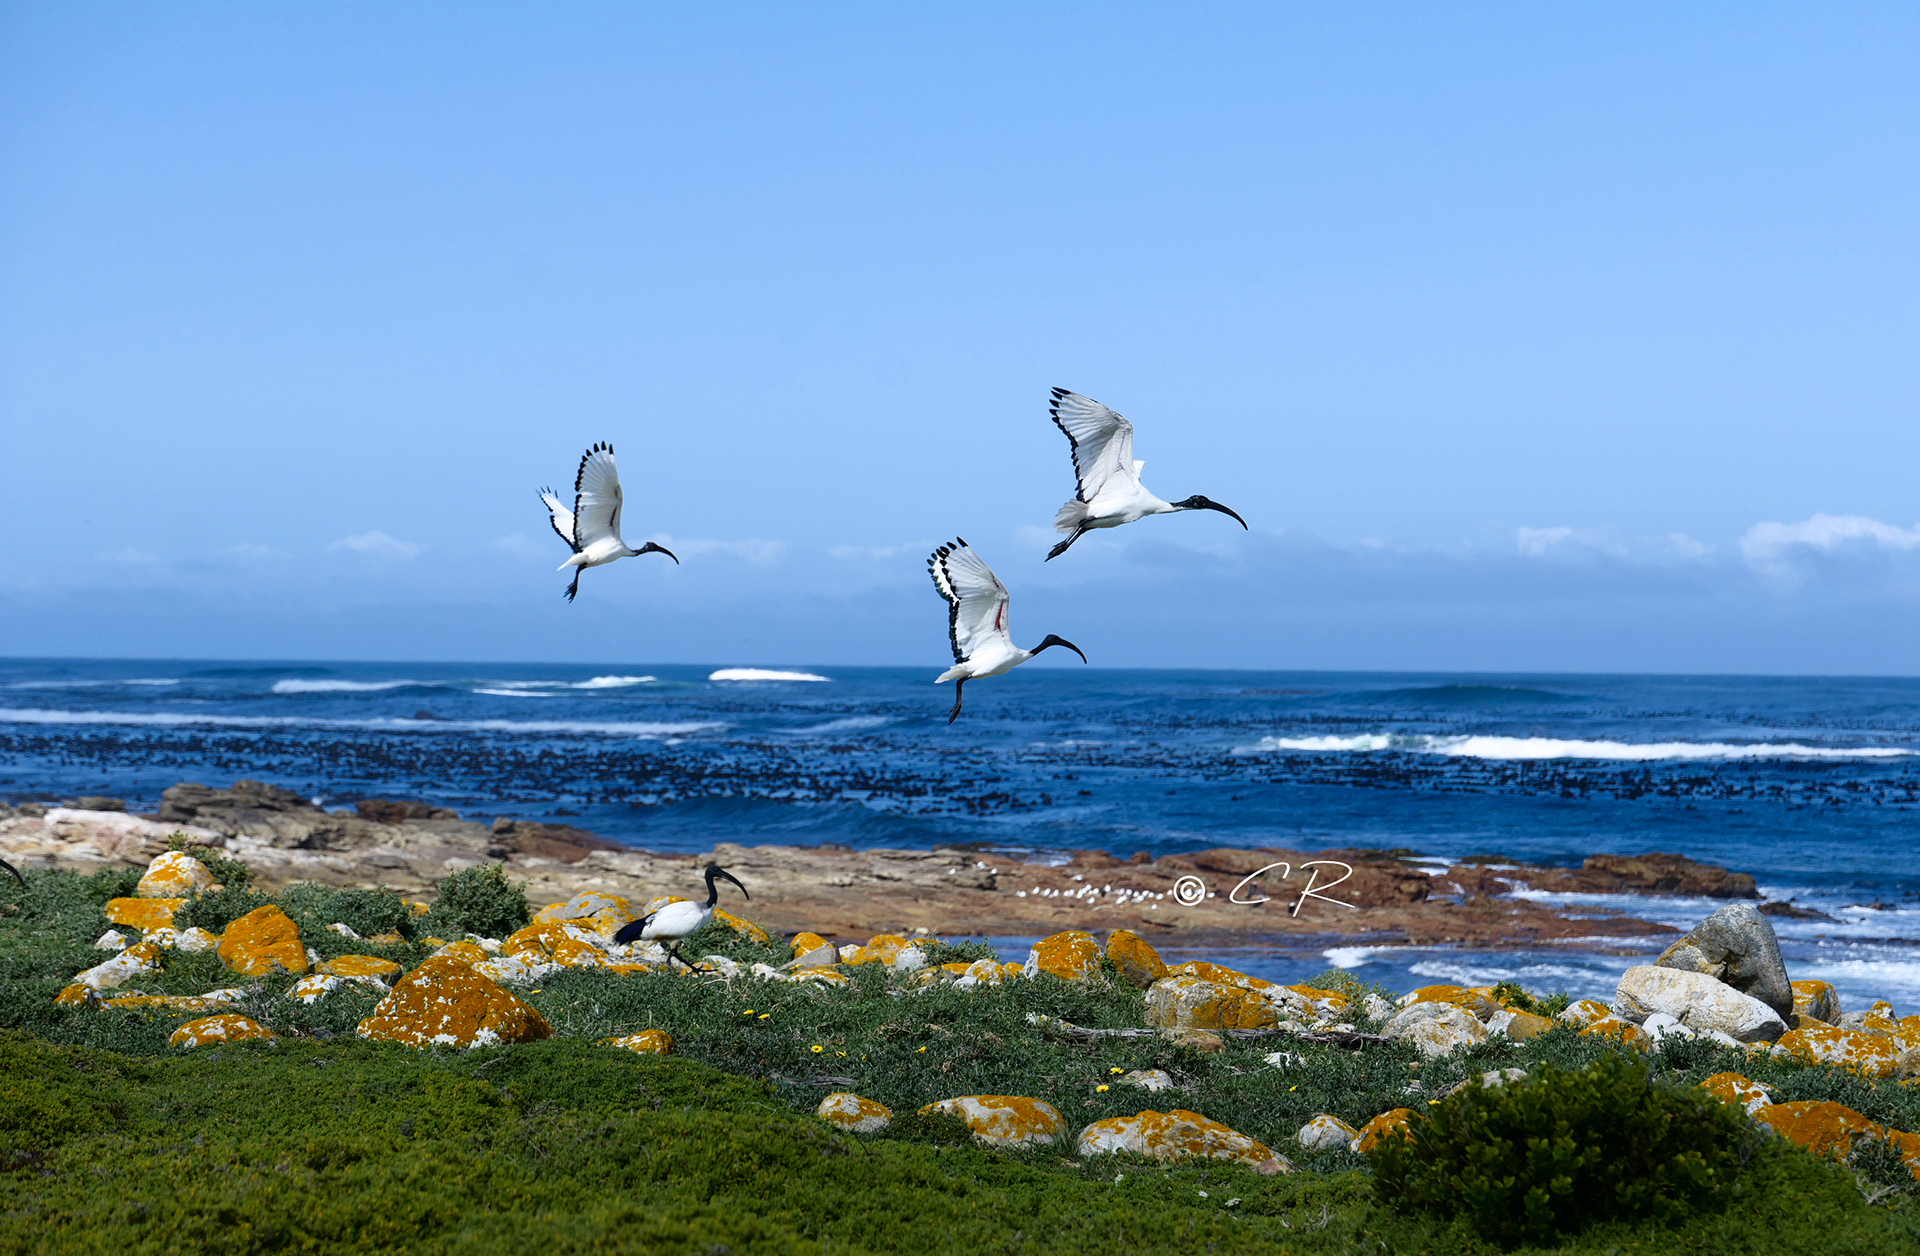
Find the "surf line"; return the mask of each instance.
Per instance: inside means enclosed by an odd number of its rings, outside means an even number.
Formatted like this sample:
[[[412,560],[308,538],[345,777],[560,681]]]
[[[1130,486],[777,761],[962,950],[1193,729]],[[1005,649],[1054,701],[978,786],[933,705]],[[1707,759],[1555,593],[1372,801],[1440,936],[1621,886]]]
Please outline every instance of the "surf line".
[[[1321,891],[1329,890],[1351,878],[1353,871],[1351,865],[1339,861],[1325,860],[1311,860],[1299,865],[1304,869],[1311,869],[1308,882],[1299,899],[1292,904],[1289,914],[1296,919],[1309,897],[1350,909],[1357,909],[1358,905],[1330,897]],[[1286,881],[1291,875],[1292,865],[1285,861],[1278,861],[1260,868],[1237,883],[1228,893],[1228,902],[1235,905],[1254,906],[1271,901],[1269,897],[1243,898],[1241,894],[1255,879],[1274,868],[1286,869],[1279,878]],[[1175,900],[1187,906],[1196,906],[1212,895],[1205,882],[1197,876],[1190,874],[1177,879],[1173,891]],[[1317,888],[1318,868],[1322,866],[1343,869],[1340,876]]]

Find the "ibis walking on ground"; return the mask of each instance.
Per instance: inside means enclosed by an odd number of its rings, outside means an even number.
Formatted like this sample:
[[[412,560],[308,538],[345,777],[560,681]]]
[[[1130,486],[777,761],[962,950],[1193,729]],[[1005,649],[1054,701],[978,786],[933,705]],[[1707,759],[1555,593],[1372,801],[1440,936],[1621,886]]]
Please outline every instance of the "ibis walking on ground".
[[[648,915],[625,925],[614,935],[614,942],[623,945],[637,940],[666,942],[669,955],[690,969],[698,968],[678,953],[678,942],[696,932],[713,917],[718,897],[716,879],[722,878],[734,884],[750,900],[750,893],[734,876],[715,863],[709,863],[703,872],[708,894],[704,904],[683,901],[668,904]]]
[[[570,511],[553,489],[542,489],[539,496],[549,510],[554,531],[571,547],[573,554],[559,569],[576,568],[573,580],[563,595],[570,603],[577,595],[580,575],[584,569],[651,552],[665,553],[678,564],[677,555],[650,541],[637,550],[627,546],[620,534],[623,497],[612,445],[602,442],[591,447],[583,457],[576,475],[574,508]]]
[[[1054,421],[1069,439],[1078,485],[1076,494],[1056,514],[1055,530],[1067,536],[1047,556],[1049,561],[1063,553],[1088,530],[1115,527],[1152,515],[1199,509],[1217,510],[1248,526],[1235,511],[1198,494],[1170,504],[1144,488],[1140,478],[1145,462],[1133,460],[1133,427],[1127,419],[1101,403],[1064,389],[1054,388],[1051,410]]]
[[[956,680],[956,699],[948,719],[951,726],[961,710],[963,688],[967,680],[1001,675],[1054,645],[1064,646],[1088,661],[1077,645],[1049,633],[1032,651],[1014,646],[1009,630],[1009,593],[986,564],[962,538],[952,544],[939,547],[929,559],[929,569],[936,587],[949,606],[949,632],[955,665],[938,677],[935,683]]]

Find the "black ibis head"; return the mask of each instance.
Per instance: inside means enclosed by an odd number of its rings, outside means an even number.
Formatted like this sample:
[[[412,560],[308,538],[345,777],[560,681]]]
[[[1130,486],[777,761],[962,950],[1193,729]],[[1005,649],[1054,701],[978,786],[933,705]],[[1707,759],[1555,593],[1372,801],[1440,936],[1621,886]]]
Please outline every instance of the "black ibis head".
[[[1244,519],[1231,509],[1200,495],[1194,495],[1183,501],[1172,503],[1176,510],[1195,509],[1209,509],[1225,514],[1242,523],[1243,529],[1249,528]]]
[[[717,902],[717,893],[716,878],[723,878],[742,890],[743,895],[750,900],[751,896],[744,885],[730,873],[715,863],[708,863],[704,875],[709,892],[708,907]]]
[[[1053,646],[1062,646],[1071,650],[1082,658],[1083,663],[1087,662],[1086,656],[1076,645],[1056,635],[1050,634],[1031,652],[1035,655]]]
[[[652,552],[662,553],[673,559],[678,566],[679,561],[673,553],[665,547],[649,541],[644,544],[636,553],[636,556]]]

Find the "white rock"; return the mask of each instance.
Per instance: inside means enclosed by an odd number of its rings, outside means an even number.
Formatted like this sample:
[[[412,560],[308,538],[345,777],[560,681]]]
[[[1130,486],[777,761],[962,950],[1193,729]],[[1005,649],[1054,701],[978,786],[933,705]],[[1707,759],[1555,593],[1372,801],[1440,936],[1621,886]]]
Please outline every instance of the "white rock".
[[[719,975],[730,978],[740,976],[743,970],[739,963],[727,957],[711,954],[701,958],[698,962],[703,966],[714,971]]]
[[[529,984],[561,969],[561,965],[535,960],[530,952],[522,952],[514,955],[492,958],[472,965],[473,971],[499,983]]]
[[[180,934],[175,946],[178,950],[197,953],[216,949],[220,941],[219,937],[202,928],[194,927],[186,930]]]
[[[924,967],[928,962],[926,955],[919,947],[907,946],[898,952],[891,966],[895,971],[902,972],[914,971]]]
[[[1169,1074],[1159,1068],[1158,1069],[1134,1070],[1123,1075],[1118,1079],[1122,1084],[1142,1088],[1150,1092],[1157,1092],[1176,1088],[1173,1080]]]
[[[362,940],[362,936],[345,923],[335,922],[326,926],[327,930],[352,940]]]
[[[1640,1028],[1656,1041],[1669,1036],[1673,1036],[1691,1039],[1697,1036],[1694,1032],[1676,1018],[1664,1012],[1656,1012],[1645,1019]]]
[[[1314,1118],[1299,1130],[1296,1138],[1302,1146],[1310,1150],[1331,1150],[1344,1146],[1350,1146],[1358,1136],[1358,1131],[1338,1117],[1328,1114],[1321,1114]]]
[[[1613,1006],[1617,1015],[1639,1026],[1655,1013],[1666,1013],[1696,1033],[1718,1030],[1743,1043],[1774,1041],[1787,1031],[1786,1024],[1770,1006],[1703,973],[1641,965],[1629,968],[1620,980]]]
[[[1390,1018],[1397,1009],[1394,1004],[1377,994],[1369,992],[1362,1001],[1362,1009],[1367,1018],[1376,1021],[1383,1021]]]
[[[131,939],[117,930],[110,930],[99,937],[93,945],[95,949],[120,951],[131,945]]]
[[[1266,1054],[1263,1058],[1265,1062],[1284,1071],[1288,1069],[1305,1067],[1309,1061],[1306,1056],[1299,1053],[1281,1050]]]
[[[315,973],[301,978],[289,993],[289,997],[307,1004],[315,1003],[328,994],[345,984],[341,978],[325,974]]]
[[[1415,1003],[1402,1009],[1381,1029],[1384,1036],[1410,1041],[1429,1057],[1443,1055],[1461,1046],[1485,1041],[1489,1034],[1488,1028],[1469,1012],[1450,1004],[1426,1001]]]
[[[179,931],[169,926],[161,926],[145,931],[142,941],[150,942],[164,949],[172,949],[177,948],[181,935]]]
[[[161,964],[143,944],[123,951],[115,957],[76,975],[74,982],[97,990],[117,989],[134,976],[160,970]]]

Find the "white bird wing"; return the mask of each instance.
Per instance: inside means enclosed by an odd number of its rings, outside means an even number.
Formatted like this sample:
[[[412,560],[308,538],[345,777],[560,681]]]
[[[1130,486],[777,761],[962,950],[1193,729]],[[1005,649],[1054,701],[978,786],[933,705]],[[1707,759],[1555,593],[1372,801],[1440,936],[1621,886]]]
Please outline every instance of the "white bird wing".
[[[573,539],[577,549],[584,549],[607,537],[620,540],[620,518],[623,499],[612,445],[603,442],[592,447],[583,458],[576,476]]]
[[[550,522],[555,532],[577,553],[581,548],[574,539],[575,516],[552,489],[541,489],[540,498],[550,512]]]
[[[1133,427],[1126,418],[1101,403],[1064,389],[1054,388],[1051,412],[1055,423],[1069,439],[1078,483],[1076,499],[1083,503],[1092,502],[1119,476],[1137,490],[1139,486],[1139,470],[1144,464],[1133,461]]]
[[[929,569],[938,591],[949,604],[950,639],[956,664],[966,662],[984,645],[997,637],[1011,647],[1009,623],[1009,593],[982,559],[960,538],[951,545],[941,545],[929,559]]]

